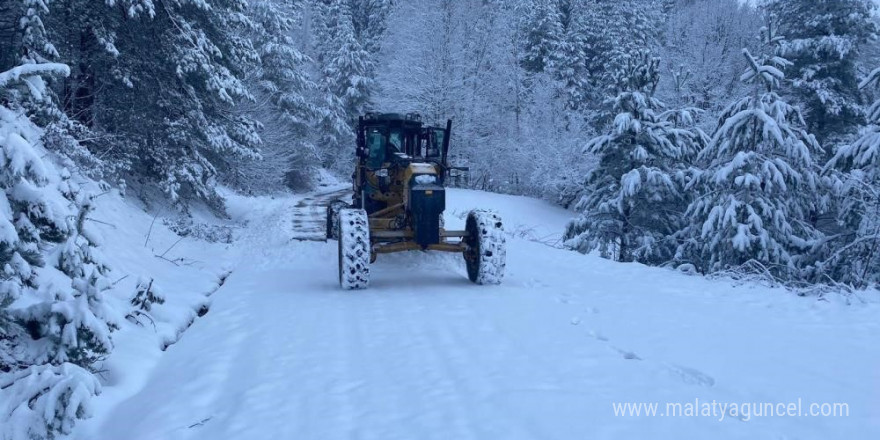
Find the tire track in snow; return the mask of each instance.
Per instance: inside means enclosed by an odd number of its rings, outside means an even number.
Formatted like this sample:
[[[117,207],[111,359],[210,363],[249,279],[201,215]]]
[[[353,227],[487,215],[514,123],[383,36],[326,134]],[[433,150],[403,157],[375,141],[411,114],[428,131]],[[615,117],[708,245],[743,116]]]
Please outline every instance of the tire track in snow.
[[[444,325],[444,322],[436,322],[432,327],[435,331],[432,336],[438,349],[439,365],[443,365],[443,375],[452,384],[455,397],[452,407],[456,409],[453,419],[459,422],[457,428],[467,434],[468,439],[499,438],[509,438],[515,431],[515,436],[522,438],[526,432],[512,415],[501,412],[498,408],[490,404],[490,399],[501,386],[498,382],[499,376],[504,374],[496,363],[484,361],[486,354],[497,354],[501,350],[513,354],[508,350],[503,350],[507,344],[494,344],[490,346],[475,347],[473,341],[492,341],[505,342],[503,338],[496,338],[500,333],[491,333],[492,337],[486,338],[485,316],[478,316],[472,308],[453,298],[454,306],[449,309],[444,318],[456,325]],[[484,334],[476,338],[473,331],[463,332],[460,326],[462,322],[473,324],[478,323],[475,330]],[[512,356],[508,359],[512,365],[523,364],[514,360],[519,356]]]

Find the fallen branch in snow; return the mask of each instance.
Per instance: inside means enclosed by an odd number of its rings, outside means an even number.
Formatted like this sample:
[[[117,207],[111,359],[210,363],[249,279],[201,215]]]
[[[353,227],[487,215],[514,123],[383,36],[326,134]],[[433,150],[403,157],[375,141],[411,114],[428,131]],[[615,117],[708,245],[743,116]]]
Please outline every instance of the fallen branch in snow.
[[[202,262],[198,260],[188,259],[183,257],[179,257],[174,259],[170,259],[160,255],[155,255],[155,257],[161,259],[177,266],[192,266],[193,264]]]
[[[562,241],[561,236],[553,233],[538,237],[535,232],[535,227],[530,227],[520,226],[514,230],[506,233],[510,237],[523,239],[529,241],[558,249],[562,249]]]
[[[735,281],[737,285],[749,283],[753,283],[767,287],[774,288],[786,285],[786,281],[772,274],[772,271],[759,261],[752,259],[738,266],[729,268],[728,269],[712,273],[706,276],[711,279],[726,278]]]
[[[86,218],[86,220],[101,224],[108,226],[109,226],[114,229],[118,229],[116,225],[106,222],[92,218]]]
[[[148,319],[152,325],[155,331],[157,331],[155,320],[148,313],[138,310],[134,310],[127,315],[126,314],[126,319],[140,326],[144,326],[140,321],[139,317],[142,316]]]
[[[170,263],[176,265],[174,266],[179,266],[179,265],[175,260],[171,260],[162,256],[156,255],[155,256],[155,257],[166,261]]]
[[[162,258],[179,243],[186,237],[181,237],[164,252],[160,255],[157,256],[161,258]]]
[[[159,215],[158,211],[154,216],[147,233],[146,238],[144,243],[144,247],[146,247],[149,241],[153,227]]]
[[[789,272],[789,277],[776,276],[772,270],[765,265],[755,260],[750,260],[739,266],[708,274],[707,279],[726,279],[734,281],[734,285],[754,284],[771,288],[782,288],[804,297],[814,297],[824,302],[826,294],[832,293],[841,294],[849,304],[853,298],[862,303],[867,303],[852,286],[837,282],[826,275],[824,283],[810,283],[799,280],[797,273],[790,273],[796,270],[783,265],[771,266],[783,273]]]

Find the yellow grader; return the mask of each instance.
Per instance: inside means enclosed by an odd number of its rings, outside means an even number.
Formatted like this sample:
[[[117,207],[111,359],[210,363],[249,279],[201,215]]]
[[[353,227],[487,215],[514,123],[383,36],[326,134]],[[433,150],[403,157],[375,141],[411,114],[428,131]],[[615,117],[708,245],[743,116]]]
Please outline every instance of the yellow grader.
[[[442,212],[446,209],[446,180],[455,172],[467,171],[463,168],[451,167],[447,163],[452,121],[447,121],[445,127],[425,126],[418,114],[382,114],[368,113],[358,119],[356,149],[357,162],[353,176],[353,195],[351,203],[339,200],[332,202],[327,209],[327,237],[338,240],[339,260],[339,281],[342,289],[363,289],[369,286],[370,264],[376,260],[378,254],[408,251],[430,251],[459,252],[463,254],[469,279],[476,284],[497,284],[501,282],[505,266],[505,238],[501,218],[495,213],[483,210],[469,211],[464,230],[445,230]]]

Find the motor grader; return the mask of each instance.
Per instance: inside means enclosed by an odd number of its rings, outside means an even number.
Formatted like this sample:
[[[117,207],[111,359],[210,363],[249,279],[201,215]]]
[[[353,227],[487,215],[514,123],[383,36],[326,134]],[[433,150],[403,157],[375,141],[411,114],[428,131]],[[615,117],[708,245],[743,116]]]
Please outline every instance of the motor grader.
[[[339,200],[330,203],[327,212],[327,237],[338,241],[338,265],[340,286],[344,289],[363,289],[369,286],[370,264],[381,254],[409,251],[462,252],[470,281],[479,284],[499,284],[505,267],[505,240],[501,218],[495,213],[483,210],[469,211],[464,230],[445,230],[443,215],[446,206],[446,180],[454,173],[466,170],[447,164],[452,121],[448,120],[443,128],[425,125],[418,114],[368,113],[358,118],[356,142],[356,164],[353,176],[353,196],[350,203]]]

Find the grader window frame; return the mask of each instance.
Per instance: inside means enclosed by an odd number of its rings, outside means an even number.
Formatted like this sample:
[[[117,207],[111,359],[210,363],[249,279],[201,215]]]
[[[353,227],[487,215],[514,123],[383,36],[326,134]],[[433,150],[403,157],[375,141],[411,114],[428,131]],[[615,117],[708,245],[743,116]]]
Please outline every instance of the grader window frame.
[[[395,158],[395,153],[402,153],[409,159],[425,159],[437,163],[447,170],[447,158],[449,146],[449,133],[451,129],[451,121],[447,121],[446,127],[437,127],[424,125],[418,115],[412,114],[407,115],[393,114],[369,114],[359,118],[357,138],[358,144],[357,155],[368,169],[379,169],[386,163],[393,162]],[[381,135],[381,140],[378,144],[375,135]]]

